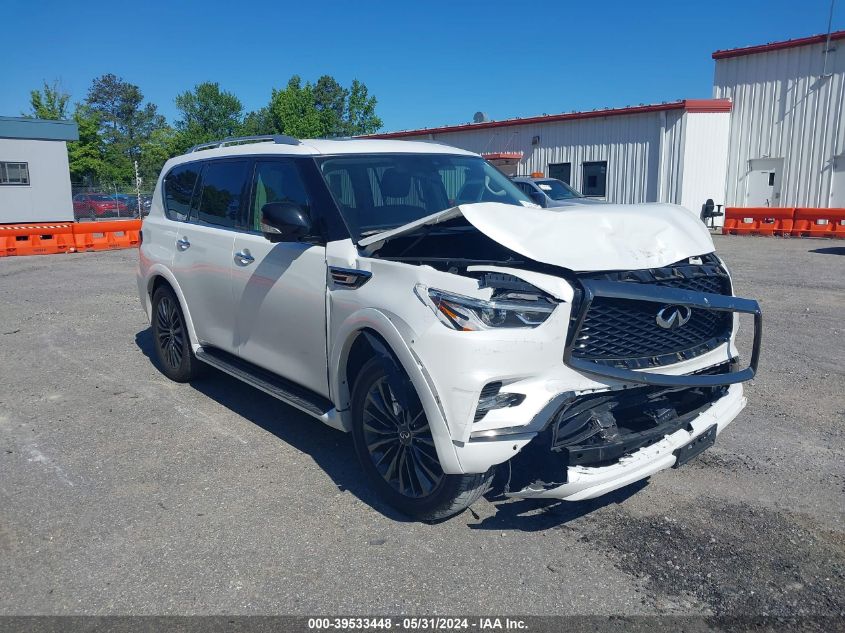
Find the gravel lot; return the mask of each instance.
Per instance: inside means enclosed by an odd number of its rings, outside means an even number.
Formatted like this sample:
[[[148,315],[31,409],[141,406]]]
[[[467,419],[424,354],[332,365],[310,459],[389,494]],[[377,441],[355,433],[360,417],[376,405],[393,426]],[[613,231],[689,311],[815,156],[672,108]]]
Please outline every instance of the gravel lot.
[[[362,479],[349,438],[216,371],[192,385],[177,385],[160,376],[150,359],[151,337],[134,288],[135,251],[2,259],[0,267],[0,614],[283,614],[346,613],[826,615],[845,616],[845,318],[845,243],[819,240],[716,237],[717,247],[732,269],[739,294],[760,299],[765,315],[764,353],[758,378],[748,385],[749,407],[708,452],[680,470],[666,472],[603,499],[575,504],[484,499],[463,515],[437,525],[411,523],[377,502]]]

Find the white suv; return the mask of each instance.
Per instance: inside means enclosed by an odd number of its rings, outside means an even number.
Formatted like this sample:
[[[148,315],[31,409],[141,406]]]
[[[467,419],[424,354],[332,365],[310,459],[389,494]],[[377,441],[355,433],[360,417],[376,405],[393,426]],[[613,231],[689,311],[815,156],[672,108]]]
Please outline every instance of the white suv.
[[[350,432],[362,467],[384,500],[413,517],[431,521],[458,513],[484,494],[499,471],[504,495],[578,500],[593,498],[684,462],[706,449],[745,406],[741,383],[754,375],[759,354],[761,317],[757,302],[733,297],[731,281],[703,224],[690,212],[674,205],[602,205],[561,213],[535,206],[508,178],[475,154],[433,143],[374,140],[298,140],[281,136],[232,139],[201,146],[166,163],[143,226],[138,283],[163,374],[176,381],[190,381],[200,367],[209,364],[336,428]],[[735,339],[740,312],[754,315],[753,353],[748,367],[738,369]]]

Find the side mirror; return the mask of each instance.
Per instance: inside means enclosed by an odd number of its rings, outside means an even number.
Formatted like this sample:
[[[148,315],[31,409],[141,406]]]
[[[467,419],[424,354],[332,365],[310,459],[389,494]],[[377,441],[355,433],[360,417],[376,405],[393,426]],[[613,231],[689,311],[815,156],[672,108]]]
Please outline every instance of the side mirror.
[[[542,207],[546,206],[547,202],[545,194],[539,191],[534,190],[530,192],[530,196],[533,202],[537,204]]]
[[[261,206],[261,231],[270,242],[291,242],[300,240],[311,232],[312,226],[309,217],[301,207],[291,202],[272,202]]]

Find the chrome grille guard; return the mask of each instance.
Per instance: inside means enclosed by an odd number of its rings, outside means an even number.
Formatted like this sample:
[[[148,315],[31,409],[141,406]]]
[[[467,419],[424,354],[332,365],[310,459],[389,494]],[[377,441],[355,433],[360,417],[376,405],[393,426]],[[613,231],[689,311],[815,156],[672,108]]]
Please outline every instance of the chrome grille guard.
[[[759,360],[762,336],[762,313],[757,301],[738,297],[697,292],[668,287],[621,282],[582,279],[583,298],[568,337],[563,360],[566,365],[581,372],[625,382],[653,385],[688,387],[706,387],[732,384],[748,381],[756,375]],[[685,375],[670,375],[662,373],[648,372],[613,366],[573,356],[573,350],[580,331],[593,300],[598,297],[644,301],[657,304],[686,306],[692,308],[749,314],[754,316],[753,347],[749,366],[741,370],[712,375],[697,374]]]

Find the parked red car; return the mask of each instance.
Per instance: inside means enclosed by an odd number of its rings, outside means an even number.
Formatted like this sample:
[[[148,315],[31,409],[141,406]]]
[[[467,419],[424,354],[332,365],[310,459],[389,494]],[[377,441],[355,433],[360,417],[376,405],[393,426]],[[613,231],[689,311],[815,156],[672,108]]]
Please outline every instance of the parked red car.
[[[76,219],[85,218],[95,219],[96,218],[122,214],[128,211],[126,203],[114,197],[104,194],[93,193],[89,194],[78,194],[74,196],[73,203],[74,215]]]

